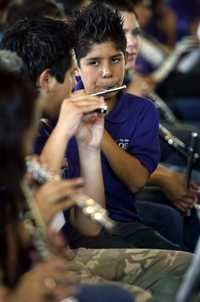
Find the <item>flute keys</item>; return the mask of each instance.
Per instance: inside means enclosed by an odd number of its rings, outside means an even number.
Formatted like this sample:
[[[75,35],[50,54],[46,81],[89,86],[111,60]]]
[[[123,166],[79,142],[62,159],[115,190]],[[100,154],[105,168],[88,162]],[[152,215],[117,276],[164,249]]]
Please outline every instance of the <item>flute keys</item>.
[[[83,212],[86,214],[90,215],[94,213],[95,211],[94,207],[92,206],[86,206],[83,208]]]
[[[101,222],[103,220],[104,216],[104,214],[102,213],[98,213],[98,212],[94,214],[94,219],[99,222]]]

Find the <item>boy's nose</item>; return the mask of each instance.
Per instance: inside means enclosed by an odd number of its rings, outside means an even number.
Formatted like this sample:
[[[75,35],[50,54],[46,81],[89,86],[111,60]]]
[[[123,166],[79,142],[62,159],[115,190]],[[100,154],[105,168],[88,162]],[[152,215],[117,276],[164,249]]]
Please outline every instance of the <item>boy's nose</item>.
[[[107,66],[108,67],[103,67],[102,70],[102,77],[105,78],[111,77],[112,75],[111,69]]]
[[[138,43],[137,39],[130,34],[127,38],[127,47],[130,48],[136,48]]]

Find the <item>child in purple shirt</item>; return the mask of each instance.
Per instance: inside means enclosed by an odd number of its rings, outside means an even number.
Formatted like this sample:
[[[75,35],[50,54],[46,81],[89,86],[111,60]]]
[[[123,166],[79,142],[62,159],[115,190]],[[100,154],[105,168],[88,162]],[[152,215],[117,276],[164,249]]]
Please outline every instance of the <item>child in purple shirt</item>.
[[[151,173],[155,170],[159,161],[159,148],[158,125],[158,115],[153,104],[150,101],[140,97],[134,96],[124,92],[120,92],[117,96],[117,100],[113,109],[105,118],[105,128],[106,130],[121,149],[137,158],[144,167]],[[140,221],[136,211],[134,202],[135,198],[134,193],[122,182],[120,178],[115,175],[110,167],[109,162],[103,151],[102,153],[102,164],[107,205],[110,211],[110,215],[114,220],[126,222],[130,222],[135,220]],[[67,157],[72,164],[73,161],[73,166],[76,166],[77,160],[74,155],[74,145],[68,145]],[[78,82],[77,89],[83,88],[82,82]],[[70,175],[75,177],[77,175]]]
[[[159,160],[158,119],[157,113],[152,103],[145,99],[137,97],[122,92],[106,95],[105,100],[108,106],[109,112],[105,119],[105,129],[102,144],[102,160],[103,172],[106,195],[106,205],[111,217],[117,222],[117,226],[113,235],[107,234],[104,229],[101,233],[101,235],[91,240],[83,236],[80,237],[72,232],[73,244],[81,246],[98,247],[151,247],[169,249],[177,248],[151,229],[141,224],[140,219],[136,211],[134,193],[143,188],[150,174],[155,170]],[[84,85],[85,91],[90,94],[110,88],[119,86],[124,82],[126,40],[120,19],[117,14],[113,14],[112,10],[103,6],[96,4],[90,6],[84,10],[77,20],[77,25],[78,45],[75,50],[78,62],[80,75]],[[74,177],[80,174],[78,151],[75,140],[73,137],[68,143],[65,159],[65,176]],[[49,150],[49,158],[51,151]]]

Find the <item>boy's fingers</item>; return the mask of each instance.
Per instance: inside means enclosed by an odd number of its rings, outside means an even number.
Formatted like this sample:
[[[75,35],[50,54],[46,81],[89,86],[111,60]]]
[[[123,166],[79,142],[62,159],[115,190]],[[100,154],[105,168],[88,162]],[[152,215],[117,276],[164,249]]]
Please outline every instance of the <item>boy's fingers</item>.
[[[66,209],[68,209],[76,205],[78,203],[74,200],[68,200],[66,201],[67,200],[60,202],[56,204],[54,208],[56,213],[62,211]]]

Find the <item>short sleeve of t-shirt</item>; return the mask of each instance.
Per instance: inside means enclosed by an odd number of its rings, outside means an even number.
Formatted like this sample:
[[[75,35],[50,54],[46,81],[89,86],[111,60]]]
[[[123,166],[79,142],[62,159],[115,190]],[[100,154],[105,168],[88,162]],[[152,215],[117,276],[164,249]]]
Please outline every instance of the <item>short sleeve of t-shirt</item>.
[[[33,153],[39,155],[41,154],[43,148],[46,143],[54,127],[54,126],[51,122],[46,119],[41,119],[39,127],[39,130],[38,135],[34,144],[33,149]]]
[[[63,163],[61,169],[61,174],[63,178],[73,178],[78,177],[80,176],[79,161],[77,148],[75,139],[73,138],[69,141],[68,146],[71,152],[70,157],[72,159],[71,162],[67,160],[67,151],[63,159]],[[56,124],[56,120],[52,121],[54,120],[41,119],[40,124],[38,135],[34,144],[33,149],[33,153],[39,155],[40,155],[43,149],[53,130]]]
[[[137,122],[136,120],[135,130],[131,138],[131,143],[130,143],[128,152],[136,157],[142,164],[151,174],[155,170],[159,162],[160,158],[160,154],[159,131],[159,120],[158,113],[152,102],[148,100],[142,98],[141,101],[142,102],[140,108],[138,109]]]

